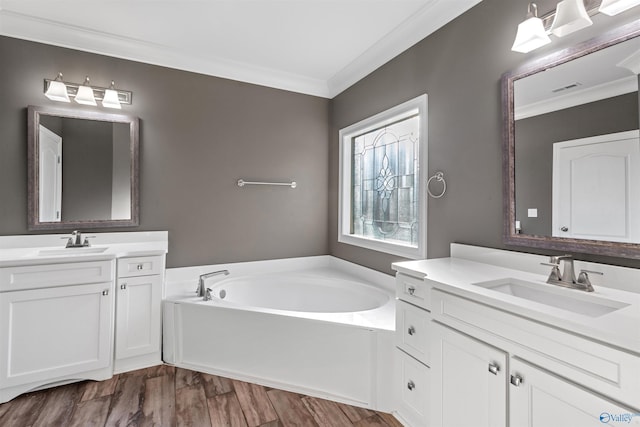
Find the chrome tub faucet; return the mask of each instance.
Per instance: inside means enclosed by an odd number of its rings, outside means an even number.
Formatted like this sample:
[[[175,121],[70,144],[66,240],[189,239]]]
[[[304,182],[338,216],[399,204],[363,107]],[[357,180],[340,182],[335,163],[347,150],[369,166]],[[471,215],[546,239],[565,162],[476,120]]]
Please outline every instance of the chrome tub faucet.
[[[198,286],[196,290],[197,297],[202,297],[206,301],[211,300],[211,289],[206,287],[205,284],[206,279],[219,275],[230,275],[229,271],[225,269],[226,270],[221,270],[203,274],[199,276]]]

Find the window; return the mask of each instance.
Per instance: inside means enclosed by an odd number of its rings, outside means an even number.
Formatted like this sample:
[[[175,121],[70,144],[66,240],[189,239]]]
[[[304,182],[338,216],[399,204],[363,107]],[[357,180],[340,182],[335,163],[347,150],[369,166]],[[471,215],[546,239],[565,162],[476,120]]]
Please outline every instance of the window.
[[[338,241],[409,258],[426,258],[426,200],[421,172],[426,164],[427,144],[427,96],[423,95],[343,129],[339,132],[340,150],[340,184]]]

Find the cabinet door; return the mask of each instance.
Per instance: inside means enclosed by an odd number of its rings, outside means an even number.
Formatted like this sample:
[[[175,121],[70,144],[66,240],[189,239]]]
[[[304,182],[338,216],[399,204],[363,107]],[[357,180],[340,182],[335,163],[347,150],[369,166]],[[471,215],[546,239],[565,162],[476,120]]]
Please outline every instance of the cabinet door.
[[[506,426],[507,416],[506,408],[507,376],[507,353],[433,321],[431,331],[431,375],[432,379],[431,408],[431,425],[447,427],[456,426],[495,427]]]
[[[116,359],[120,359],[152,353],[160,350],[161,312],[161,292],[162,280],[160,275],[123,278],[118,280],[117,287],[116,332]]]
[[[539,427],[556,426],[597,427],[607,425],[640,425],[640,415],[636,415],[638,411],[622,407],[567,381],[537,368],[517,358],[512,358],[510,363],[511,383],[509,388],[510,406],[510,427]]]
[[[112,338],[113,300],[112,283],[97,283],[99,284],[68,286],[33,290],[0,293],[0,386],[12,386],[45,380],[54,380],[59,377],[109,367],[112,359],[111,336]]]

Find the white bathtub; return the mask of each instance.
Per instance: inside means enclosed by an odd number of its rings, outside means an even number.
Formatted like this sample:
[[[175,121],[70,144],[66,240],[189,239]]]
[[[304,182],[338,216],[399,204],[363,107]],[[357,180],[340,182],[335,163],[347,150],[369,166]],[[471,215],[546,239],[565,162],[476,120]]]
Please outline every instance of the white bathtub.
[[[164,305],[164,361],[178,366],[379,410],[391,410],[391,383],[393,339],[395,326],[395,308],[392,277],[332,257],[324,256],[306,258],[172,269],[167,270],[167,298]],[[216,276],[206,282],[212,290],[213,300],[205,301],[193,296],[199,274],[228,268],[230,276]]]

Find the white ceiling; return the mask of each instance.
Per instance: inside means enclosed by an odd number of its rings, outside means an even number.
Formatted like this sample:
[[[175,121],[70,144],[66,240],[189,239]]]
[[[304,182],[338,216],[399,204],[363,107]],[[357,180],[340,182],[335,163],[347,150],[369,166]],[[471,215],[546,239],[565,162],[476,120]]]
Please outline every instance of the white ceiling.
[[[383,64],[464,12],[482,0],[0,0],[0,34],[8,36],[211,75],[323,97],[332,98]]]

